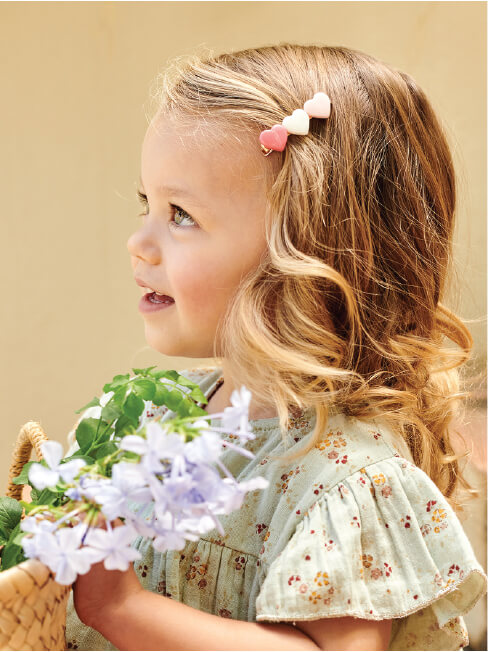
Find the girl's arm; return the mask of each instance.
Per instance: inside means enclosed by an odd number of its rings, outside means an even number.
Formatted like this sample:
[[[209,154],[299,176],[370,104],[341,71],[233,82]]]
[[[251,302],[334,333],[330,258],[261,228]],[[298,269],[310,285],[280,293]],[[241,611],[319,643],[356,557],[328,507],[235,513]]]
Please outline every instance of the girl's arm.
[[[320,649],[311,638],[291,625],[283,623],[275,624],[262,624],[224,618],[206,613],[162,595],[143,590],[130,596],[116,609],[90,625],[120,650],[316,650]],[[341,649],[336,647],[328,649]]]
[[[392,619],[378,620],[367,620],[348,616],[344,617],[328,618],[311,621],[297,621],[295,626],[305,632],[312,640],[316,642],[319,650],[388,650],[391,633]]]
[[[22,487],[21,501],[22,500],[25,502],[31,502],[31,489],[30,485],[26,484]]]
[[[87,573],[79,576],[73,586],[74,605],[78,616],[83,623],[98,631],[120,650],[388,650],[391,626],[391,620],[373,621],[349,617],[325,618],[313,621],[297,621],[296,626],[286,623],[253,623],[216,616],[199,610],[167,597],[143,589],[132,565],[125,571],[106,570],[102,561],[93,565]],[[123,523],[117,519],[113,522],[115,527]],[[106,527],[102,519],[98,525]]]
[[[103,561],[92,565],[88,572],[78,576],[73,586],[73,600],[77,615],[84,624],[98,631],[119,650],[315,650],[320,649],[308,635],[287,624],[263,624],[229,619],[209,614],[169,598],[143,589],[135,572],[133,564],[125,571],[105,569]],[[115,528],[123,523],[119,518],[112,523]],[[98,526],[106,528],[106,524],[100,516]]]
[[[296,627],[286,623],[252,623],[220,617],[206,613],[169,598],[142,589],[130,595],[107,613],[99,612],[99,618],[90,624],[120,650],[387,650],[391,631],[391,620],[372,621],[350,617],[344,617],[297,622]]]

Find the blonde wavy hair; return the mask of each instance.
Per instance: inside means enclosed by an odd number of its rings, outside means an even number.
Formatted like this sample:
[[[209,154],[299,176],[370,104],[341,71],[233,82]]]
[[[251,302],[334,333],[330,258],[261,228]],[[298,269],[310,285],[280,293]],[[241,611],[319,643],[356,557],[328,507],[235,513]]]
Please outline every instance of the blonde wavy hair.
[[[469,454],[455,455],[450,439],[450,426],[460,414],[468,392],[463,390],[459,368],[469,359],[474,339],[459,317],[442,304],[451,266],[456,190],[454,167],[446,137],[428,99],[414,79],[367,54],[349,48],[283,44],[220,54],[208,52],[176,58],[157,78],[153,96],[157,111],[176,114],[179,120],[217,122],[220,132],[231,134],[236,124],[252,133],[259,149],[258,132],[280,122],[319,90],[331,97],[332,111],[328,120],[312,119],[308,136],[290,136],[284,152],[274,152],[269,158],[269,204],[266,219],[268,251],[258,267],[241,282],[219,330],[221,348],[214,357],[231,359],[236,376],[264,404],[275,404],[286,445],[291,409],[315,407],[316,425],[306,448],[284,458],[289,461],[306,453],[323,438],[331,412],[337,410],[361,420],[382,420],[407,443],[415,463],[429,475],[456,511],[463,511],[453,493],[459,481],[472,495],[477,493],[462,475],[458,461]],[[445,345],[445,337],[457,345],[457,350]]]

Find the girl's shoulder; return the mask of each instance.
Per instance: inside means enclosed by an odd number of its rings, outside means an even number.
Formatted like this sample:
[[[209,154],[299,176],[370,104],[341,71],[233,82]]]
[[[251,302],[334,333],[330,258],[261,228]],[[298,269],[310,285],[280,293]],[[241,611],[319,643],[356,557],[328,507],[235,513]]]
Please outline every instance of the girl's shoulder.
[[[356,527],[366,519],[377,518],[367,505],[379,496],[391,506],[404,502],[406,493],[416,500],[429,500],[437,488],[427,475],[414,464],[409,451],[389,429],[373,421],[362,421],[337,412],[333,414],[324,433],[307,452],[312,435],[316,416],[309,412],[300,423],[300,433],[296,422],[288,434],[295,443],[285,449],[278,426],[263,433],[263,441],[255,443],[254,473],[264,476],[269,482],[266,500],[271,516],[268,531],[268,542],[263,555],[263,563],[270,563],[283,549],[299,525],[305,527],[303,523],[317,510],[331,505],[339,522],[348,520]],[[306,452],[289,462],[283,456],[298,453],[303,448]]]

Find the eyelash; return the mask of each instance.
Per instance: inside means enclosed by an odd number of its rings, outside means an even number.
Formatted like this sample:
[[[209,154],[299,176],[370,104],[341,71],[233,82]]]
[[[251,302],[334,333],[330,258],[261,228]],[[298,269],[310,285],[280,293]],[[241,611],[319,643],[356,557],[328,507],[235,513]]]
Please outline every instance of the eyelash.
[[[175,210],[174,212],[178,211],[182,213],[191,220],[193,224],[185,226],[196,226],[196,223],[190,215],[180,207],[177,205],[169,203],[170,207]],[[138,190],[137,191],[137,196],[139,201],[143,206],[148,207],[147,195]],[[181,224],[177,224],[175,221],[170,221],[170,225],[174,225],[173,228],[184,228]],[[143,217],[148,214],[144,212],[138,215],[139,217]]]

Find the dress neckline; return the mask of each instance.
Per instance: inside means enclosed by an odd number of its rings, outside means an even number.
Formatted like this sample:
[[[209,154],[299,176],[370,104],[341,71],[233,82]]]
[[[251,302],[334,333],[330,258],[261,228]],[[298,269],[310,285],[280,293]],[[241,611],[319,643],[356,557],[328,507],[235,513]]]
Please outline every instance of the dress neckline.
[[[215,366],[208,376],[210,377],[215,376],[208,386],[203,392],[208,401],[223,383],[224,379],[221,367]],[[279,423],[279,416],[270,417],[259,419],[249,419],[249,424],[257,425],[261,428],[268,428],[277,427]],[[212,418],[211,421],[212,425],[221,426],[222,421],[221,417]],[[314,412],[313,408],[309,407],[304,410],[305,414],[312,416]],[[200,402],[199,406],[205,408]]]

